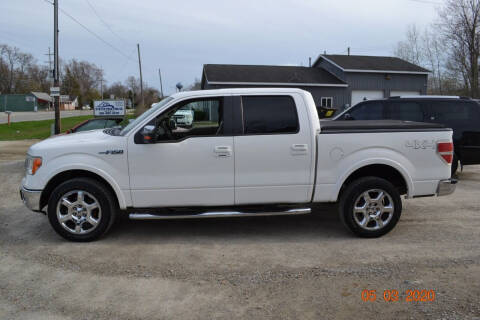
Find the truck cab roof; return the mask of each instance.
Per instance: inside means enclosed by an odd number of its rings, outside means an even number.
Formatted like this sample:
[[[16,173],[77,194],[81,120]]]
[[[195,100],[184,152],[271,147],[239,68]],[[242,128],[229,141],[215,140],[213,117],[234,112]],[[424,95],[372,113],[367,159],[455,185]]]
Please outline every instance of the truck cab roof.
[[[179,92],[170,96],[176,99],[180,98],[184,98],[200,96],[217,95],[242,94],[252,94],[273,93],[277,94],[282,93],[289,93],[310,94],[306,91],[301,89],[288,87],[286,88],[233,88],[219,89],[205,90],[185,91]]]

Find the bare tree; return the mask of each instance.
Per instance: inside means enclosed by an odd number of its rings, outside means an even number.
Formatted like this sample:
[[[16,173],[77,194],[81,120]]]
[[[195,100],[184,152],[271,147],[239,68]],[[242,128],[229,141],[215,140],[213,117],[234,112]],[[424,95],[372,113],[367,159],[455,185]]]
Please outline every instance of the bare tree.
[[[128,98],[128,88],[120,82],[115,82],[110,86],[106,88],[105,92],[106,96],[108,96],[112,95],[116,98],[124,99]]]
[[[99,88],[100,80],[103,79],[103,73],[101,69],[94,64],[84,61],[80,61],[73,59],[64,65],[63,64],[62,83],[62,90],[64,94],[68,94],[74,96],[78,96],[79,102],[81,105],[85,103],[91,104],[93,100],[100,98]]]
[[[39,65],[35,59],[31,54],[21,52],[20,49],[3,44],[0,44],[0,92],[5,93],[26,93],[32,91],[37,91],[48,92],[50,86],[48,66]],[[77,96],[81,107],[85,103],[91,104],[93,100],[100,98],[99,88],[103,77],[103,71],[93,63],[73,59],[65,63],[61,62],[61,82],[62,94],[67,94],[71,96]],[[139,91],[140,85],[139,79],[131,76],[127,78],[124,85],[120,82],[116,82],[109,86],[105,86],[104,94],[108,97],[111,93],[118,98],[131,99],[134,105],[138,105],[140,101]],[[158,90],[149,86],[144,82],[145,105],[148,106],[160,100],[160,95]],[[139,114],[143,111],[139,109]]]
[[[132,101],[134,108],[136,105],[136,115],[138,116],[149,108],[154,103],[160,101],[160,93],[156,88],[150,87],[144,81],[143,86],[145,106],[142,106],[141,98],[139,93],[140,91],[140,79],[133,76],[129,76],[125,82],[125,84],[128,89],[128,98]]]
[[[445,51],[446,50],[445,46],[433,28],[426,28],[420,42],[422,43],[421,49],[422,53],[422,65],[431,71],[431,75],[429,78],[429,88],[432,93],[441,95],[446,93],[444,87],[444,82],[448,81],[446,78],[445,65],[447,58]]]
[[[422,31],[413,25],[408,27],[405,40],[399,42],[394,50],[395,55],[405,60],[423,67],[427,69],[431,72],[428,78],[428,92],[431,94],[455,94],[466,95],[470,94],[470,87],[469,76],[467,72],[468,67],[465,50],[456,49],[455,45],[451,41],[447,41],[443,35],[439,34],[439,28],[438,24],[433,24]]]
[[[0,45],[0,55],[6,66],[6,76],[5,74],[6,80],[2,92],[9,93],[15,93],[15,88],[14,86],[16,78],[16,69],[18,58],[19,53],[19,49],[15,47],[11,47],[7,45]]]
[[[480,43],[479,30],[480,22],[480,0],[447,0],[445,6],[440,12],[440,22],[438,25],[444,40],[448,45],[450,57],[449,68],[451,72],[456,72],[458,78],[463,78],[465,86],[468,90],[471,96],[476,98],[479,97],[479,69]]]
[[[6,45],[0,45],[0,92],[7,93],[23,93],[35,90],[44,89],[44,85],[48,78],[48,71],[46,71],[44,67],[39,66],[34,58],[31,54],[21,52],[20,49]]]
[[[402,59],[410,62],[414,64],[421,65],[423,57],[422,56],[422,46],[420,32],[415,24],[408,26],[406,34],[406,39],[399,42],[394,50],[394,55]]]
[[[189,91],[197,90],[201,90],[201,83],[200,79],[196,78],[195,77],[194,83],[189,86],[188,86],[186,90],[191,90]]]

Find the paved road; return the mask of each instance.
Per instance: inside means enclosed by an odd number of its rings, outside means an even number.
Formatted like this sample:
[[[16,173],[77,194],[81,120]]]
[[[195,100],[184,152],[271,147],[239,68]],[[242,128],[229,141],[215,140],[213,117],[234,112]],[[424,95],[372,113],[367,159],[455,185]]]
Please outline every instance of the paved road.
[[[11,118],[11,122],[31,121],[42,120],[54,119],[54,111],[40,111],[38,112],[16,112],[12,113]],[[90,110],[74,110],[70,111],[61,111],[61,117],[70,117],[84,115],[92,115],[94,111]],[[0,114],[0,123],[7,123],[8,119],[6,114],[2,111]]]
[[[464,168],[456,194],[447,197],[413,199],[404,202],[405,209],[399,224],[390,234],[378,239],[358,239],[346,232],[337,217],[334,205],[318,208],[313,215],[289,217],[270,217],[155,222],[120,220],[106,237],[97,242],[80,244],[65,241],[53,232],[44,216],[30,212],[19,202],[18,186],[24,170],[22,162],[11,159],[0,163],[0,290],[0,319],[282,319],[480,319],[480,198],[480,166]],[[435,302],[407,302],[405,292],[410,289],[432,289],[437,293]],[[400,291],[400,301],[385,302],[382,295],[385,289]],[[360,295],[364,289],[377,290],[377,301],[363,302]]]

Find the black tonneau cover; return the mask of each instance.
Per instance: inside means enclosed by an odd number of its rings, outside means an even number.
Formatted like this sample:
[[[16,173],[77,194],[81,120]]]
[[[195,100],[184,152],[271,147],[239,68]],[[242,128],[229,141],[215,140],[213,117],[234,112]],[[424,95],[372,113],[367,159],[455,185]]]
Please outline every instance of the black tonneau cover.
[[[321,132],[322,134],[335,133],[351,133],[374,132],[408,132],[431,131],[450,131],[451,129],[447,128],[442,124],[406,121],[394,120],[354,120],[334,121],[326,120],[324,121],[320,121]]]

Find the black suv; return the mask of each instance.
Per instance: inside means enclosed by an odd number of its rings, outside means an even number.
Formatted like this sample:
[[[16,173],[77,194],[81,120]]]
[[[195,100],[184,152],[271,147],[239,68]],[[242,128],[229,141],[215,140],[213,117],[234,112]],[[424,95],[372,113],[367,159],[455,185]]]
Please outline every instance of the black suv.
[[[346,110],[332,120],[374,120],[387,119],[402,120],[424,122],[439,123],[453,129],[454,155],[454,159],[452,165],[452,174],[456,172],[459,160],[462,165],[480,164],[480,104],[476,101],[468,98],[448,96],[405,96],[400,97],[391,97],[387,99],[363,101]]]

